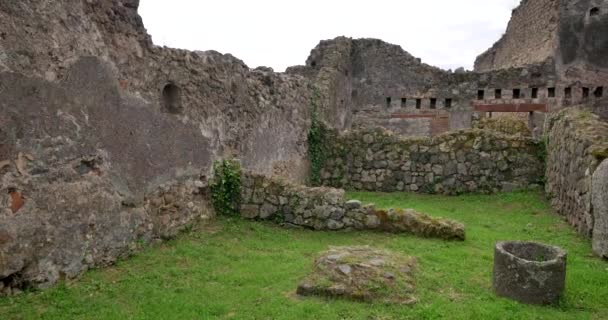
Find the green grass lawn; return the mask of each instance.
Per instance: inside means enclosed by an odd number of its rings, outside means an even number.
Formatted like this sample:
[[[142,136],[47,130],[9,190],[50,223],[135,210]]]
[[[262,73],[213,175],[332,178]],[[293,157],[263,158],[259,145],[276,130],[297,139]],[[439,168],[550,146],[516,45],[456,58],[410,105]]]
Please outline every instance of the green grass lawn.
[[[61,284],[49,290],[0,299],[0,319],[361,319],[608,319],[608,263],[592,256],[590,244],[552,213],[547,203],[538,193],[506,193],[492,196],[472,195],[452,197],[399,194],[355,193],[348,196],[385,207],[413,208],[432,215],[453,218],[466,224],[467,241],[453,242],[371,232],[320,232],[284,229],[273,224],[224,219],[219,219],[208,226],[202,226],[170,242],[150,247],[130,259],[120,262],[114,267],[87,272],[79,281]],[[370,245],[418,257],[417,297],[419,302],[412,307],[296,297],[294,293],[297,284],[311,270],[314,256],[332,245]],[[494,295],[491,286],[494,243],[499,240],[536,240],[560,246],[568,251],[568,271],[565,297],[559,306],[545,307],[523,305]]]

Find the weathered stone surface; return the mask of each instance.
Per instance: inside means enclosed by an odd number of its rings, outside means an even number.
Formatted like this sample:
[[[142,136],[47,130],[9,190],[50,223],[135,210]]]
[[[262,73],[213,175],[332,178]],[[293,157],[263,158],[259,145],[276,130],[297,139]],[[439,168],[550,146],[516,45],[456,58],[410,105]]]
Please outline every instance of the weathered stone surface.
[[[594,252],[601,257],[608,258],[608,160],[604,160],[594,173],[592,180],[592,201],[594,217],[594,225],[592,239]]]
[[[108,265],[136,249],[138,243],[174,236],[198,219],[211,217],[205,189],[207,175],[212,161],[225,155],[242,155],[244,167],[301,181],[306,175],[306,142],[309,123],[311,82],[303,77],[250,69],[239,59],[215,52],[192,52],[154,46],[137,12],[138,0],[91,1],[69,0],[47,5],[44,1],[1,1],[0,6],[0,281],[11,292],[23,286],[46,287],[64,276],[70,280],[91,267]]]
[[[297,289],[297,294],[305,296],[320,296],[332,298],[343,298],[358,301],[375,302],[399,304],[414,304],[417,300],[413,295],[415,291],[415,284],[413,275],[416,264],[416,258],[403,256],[387,251],[364,246],[365,247],[332,247],[317,258],[313,272],[302,281]]]
[[[554,304],[558,302],[563,293],[565,286],[567,253],[560,248],[531,242],[498,242],[495,248],[493,279],[493,285],[497,294],[501,296],[511,298],[520,302],[532,304]]]
[[[250,205],[242,205],[240,210],[241,214],[242,217],[248,219],[254,219],[260,216],[260,208],[258,205],[252,204],[248,204]]]
[[[326,176],[323,180],[323,185],[362,191],[407,191],[429,193],[456,194],[468,192],[484,192],[509,191],[534,187],[543,180],[543,166],[540,154],[541,146],[531,138],[523,135],[505,135],[494,131],[471,129],[441,135],[431,138],[414,138],[399,136],[391,132],[380,129],[350,131],[343,134],[334,133],[328,140],[328,153],[323,172],[341,172],[338,176]]]
[[[241,205],[241,216],[248,218],[271,219],[275,221],[281,221],[289,226],[298,226],[318,230],[342,230],[346,229],[365,230],[365,229],[399,233],[409,233],[419,236],[461,241],[465,239],[465,228],[463,224],[448,219],[434,218],[411,209],[383,210],[376,209],[374,205],[363,206],[361,202],[357,200],[344,201],[344,190],[329,188],[311,188],[290,183],[281,179],[275,179],[243,171],[243,180],[248,182],[243,185],[241,191],[243,201]],[[284,204],[271,205],[268,201],[273,198],[285,198]],[[246,194],[259,193],[259,201],[247,200]],[[264,203],[260,209],[258,202]]]
[[[447,240],[454,240],[465,241],[465,226],[461,223],[452,220],[437,218],[433,218],[427,215],[419,213],[412,209],[402,210],[403,209],[389,210],[378,210],[374,213],[379,219],[380,223],[379,228],[386,231],[393,232],[405,232],[424,237],[439,238]]]
[[[313,95],[317,91],[320,118],[336,129],[384,127],[403,134],[433,136],[449,130],[468,128],[486,112],[474,113],[475,104],[506,104],[514,107],[546,103],[548,112],[583,101],[599,113],[606,115],[606,102],[598,88],[606,81],[605,4],[597,8],[601,14],[591,16],[589,0],[559,1],[557,20],[546,20],[554,11],[543,12],[531,26],[560,24],[559,47],[564,59],[529,59],[528,52],[520,52],[531,65],[483,73],[467,72],[452,73],[427,65],[398,46],[374,39],[351,39],[343,37],[321,42],[312,52],[305,65],[290,68],[284,73],[275,73],[269,67],[252,69],[230,54],[161,48],[153,44],[137,11],[139,0],[62,1],[0,1],[0,258],[0,284],[4,291],[19,292],[21,286],[45,287],[64,275],[71,279],[90,267],[104,266],[133,251],[138,242],[172,237],[198,218],[213,216],[207,209],[206,182],[212,160],[238,156],[246,169],[303,183],[308,175],[307,142]],[[475,191],[490,192],[533,185],[539,167],[528,140],[493,136],[472,137],[463,131],[441,139],[395,143],[404,150],[394,150],[391,139],[375,134],[363,136],[347,156],[338,148],[322,174],[325,184],[362,190],[438,192],[450,194]],[[283,218],[292,225],[318,229],[375,229],[381,224],[374,211],[344,203],[343,194],[337,190],[290,187],[270,192],[266,185],[244,180],[245,217]],[[560,212],[568,212],[570,221],[588,235],[592,226],[590,178],[595,168],[588,155],[603,156],[605,149],[588,149],[586,143],[567,144],[564,162],[550,159],[549,174],[567,172],[566,178],[548,187]],[[477,98],[480,87],[488,92],[502,87],[504,98]],[[544,118],[542,110],[529,116],[537,137]],[[529,0],[522,7],[542,5],[546,0]],[[534,48],[557,48],[552,40]],[[592,90],[588,99],[579,94],[586,88]],[[566,98],[565,87],[571,86],[573,97]],[[543,38],[548,32],[539,32],[529,39]],[[549,88],[554,88],[557,97],[549,99]],[[565,126],[561,138],[574,131]],[[530,98],[535,87],[541,94],[536,98]],[[513,98],[517,89],[521,99]]]
[[[514,135],[530,136],[533,134],[528,127],[528,124],[518,118],[510,117],[503,116],[498,118],[486,118],[482,119],[474,124],[474,128],[493,131],[503,133],[503,134]]]
[[[608,157],[608,122],[601,121],[597,116],[588,111],[571,108],[559,112],[551,116],[548,121],[547,132],[547,155],[545,191],[553,206],[559,214],[563,215],[581,234],[591,238],[594,228],[594,217],[592,201],[592,178],[600,163]]]

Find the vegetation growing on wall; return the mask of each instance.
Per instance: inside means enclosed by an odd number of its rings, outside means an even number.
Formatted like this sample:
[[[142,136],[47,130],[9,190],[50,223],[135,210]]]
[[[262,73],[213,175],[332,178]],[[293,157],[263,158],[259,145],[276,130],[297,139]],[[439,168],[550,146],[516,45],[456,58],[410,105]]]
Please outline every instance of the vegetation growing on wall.
[[[498,118],[484,118],[477,122],[474,126],[475,128],[494,131],[509,135],[513,135],[532,136],[531,132],[528,127],[527,123],[521,119],[516,117],[503,116]]]
[[[310,181],[313,186],[319,186],[321,183],[321,170],[324,165],[326,157],[326,146],[325,144],[327,136],[327,128],[321,119],[319,112],[319,105],[320,95],[319,90],[315,87],[311,103],[312,110],[311,115],[311,126],[308,135],[308,153],[311,164],[311,170]]]
[[[240,163],[236,160],[221,160],[214,162],[213,167],[214,175],[211,181],[210,187],[211,191],[213,205],[215,210],[218,215],[229,216],[235,216],[239,215],[239,210],[241,190],[241,168]]]

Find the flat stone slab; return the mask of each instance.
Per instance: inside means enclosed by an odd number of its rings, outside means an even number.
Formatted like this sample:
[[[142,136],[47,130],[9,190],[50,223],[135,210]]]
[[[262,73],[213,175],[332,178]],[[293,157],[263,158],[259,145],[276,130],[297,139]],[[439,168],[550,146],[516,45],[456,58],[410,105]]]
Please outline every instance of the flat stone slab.
[[[416,303],[413,273],[416,266],[416,258],[405,256],[367,246],[355,246],[353,247],[331,247],[328,251],[324,252],[316,259],[313,272],[302,281],[297,289],[297,294],[304,296],[320,296],[332,298],[343,298],[356,301],[388,303],[393,304],[411,304]]]

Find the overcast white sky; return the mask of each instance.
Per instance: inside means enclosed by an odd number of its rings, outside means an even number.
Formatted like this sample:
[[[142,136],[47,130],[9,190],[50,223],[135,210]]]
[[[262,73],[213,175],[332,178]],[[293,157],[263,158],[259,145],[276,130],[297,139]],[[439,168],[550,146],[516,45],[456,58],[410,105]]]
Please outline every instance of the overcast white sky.
[[[224,53],[230,53],[241,59],[250,67],[269,66],[278,71],[284,71],[287,66],[303,64],[313,48],[323,39],[331,39],[342,35],[355,38],[378,38],[390,43],[398,44],[405,50],[427,63],[447,69],[454,69],[461,66],[471,69],[476,56],[491,46],[504,32],[512,10],[521,0],[305,0],[141,0],[139,11],[150,34],[156,44],[193,50],[214,50]]]

